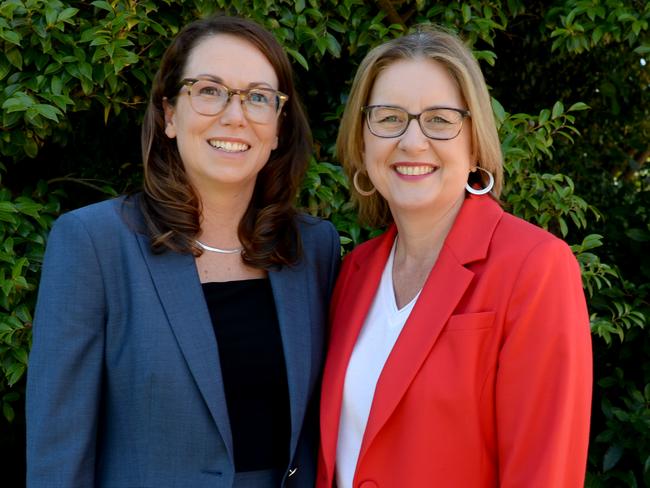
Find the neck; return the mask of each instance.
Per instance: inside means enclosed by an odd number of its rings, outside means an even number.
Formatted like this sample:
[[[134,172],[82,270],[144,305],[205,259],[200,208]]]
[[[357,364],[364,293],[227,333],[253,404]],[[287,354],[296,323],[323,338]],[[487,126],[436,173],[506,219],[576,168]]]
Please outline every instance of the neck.
[[[202,207],[201,229],[198,239],[204,243],[218,248],[236,248],[240,246],[238,235],[238,226],[250,202],[252,195],[252,190],[247,192],[237,191],[224,191],[200,192],[201,203]]]
[[[421,267],[430,269],[435,263],[446,238],[463,203],[464,198],[460,198],[448,207],[433,215],[429,212],[413,212],[409,211],[399,212],[392,212],[398,232],[398,240],[395,258],[395,265],[400,266],[415,263]]]

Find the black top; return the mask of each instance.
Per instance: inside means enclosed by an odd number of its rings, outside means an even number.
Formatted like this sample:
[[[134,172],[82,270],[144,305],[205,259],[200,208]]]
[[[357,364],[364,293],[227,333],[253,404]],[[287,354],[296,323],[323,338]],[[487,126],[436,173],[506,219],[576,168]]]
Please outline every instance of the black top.
[[[238,281],[206,283],[202,285],[217,341],[227,406],[233,439],[235,466],[237,472],[276,468],[287,468],[291,427],[286,368],[280,331],[271,287],[268,279],[251,279]]]

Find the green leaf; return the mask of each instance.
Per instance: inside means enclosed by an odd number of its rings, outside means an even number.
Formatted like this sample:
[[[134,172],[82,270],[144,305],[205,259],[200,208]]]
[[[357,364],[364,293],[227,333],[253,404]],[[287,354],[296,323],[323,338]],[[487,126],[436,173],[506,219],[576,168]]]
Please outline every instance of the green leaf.
[[[556,119],[557,118],[564,113],[564,106],[561,101],[557,101],[554,105],[552,111],[552,119]]]
[[[291,48],[286,47],[288,48],[285,48],[287,53],[297,61],[305,70],[309,70],[309,68],[307,60],[297,51]]]
[[[57,18],[58,23],[59,22],[63,22],[67,21],[73,17],[78,13],[79,9],[71,7],[68,7],[60,12]]]
[[[86,79],[90,81],[92,81],[93,80],[92,75],[92,67],[89,63],[85,62],[80,62],[79,64],[78,62],[79,70],[80,74]]]
[[[28,354],[26,350],[22,348],[14,348],[13,351],[13,355],[16,360],[21,364],[25,365],[25,367],[28,363]]]
[[[51,83],[50,88],[52,93],[58,95],[60,95],[62,91],[63,87],[63,82],[61,78],[57,76],[53,76],[51,80]]]
[[[628,12],[624,12],[619,15],[617,20],[620,22],[634,22],[637,18],[632,14]]]
[[[31,158],[35,158],[38,153],[38,146],[36,142],[33,138],[28,138],[25,142],[23,146],[23,150],[24,150],[26,155]]]
[[[0,38],[1,38],[8,42],[17,46],[20,46],[21,37],[17,32],[8,30],[0,30]]]
[[[90,42],[89,46],[93,47],[94,46],[108,45],[110,41],[109,40],[108,38],[100,36],[97,36],[93,38],[94,39]]]
[[[64,114],[58,108],[51,105],[45,104],[37,104],[33,106],[33,107],[39,114],[48,119],[58,123],[59,121],[59,116],[62,116]]]
[[[11,272],[12,279],[16,279],[22,275],[23,267],[27,265],[28,264],[28,260],[27,259],[23,257],[15,261],[15,262],[12,267]]]
[[[14,112],[24,111],[33,106],[35,103],[33,98],[23,92],[15,92],[11,98],[9,98],[3,103],[2,108],[6,110],[8,114]]]
[[[15,384],[23,375],[25,371],[25,365],[18,362],[13,362],[7,369],[6,373],[7,383],[11,386]]]
[[[646,44],[644,43],[634,49],[634,52],[639,53],[637,54],[644,55],[650,53],[650,44]]]
[[[490,66],[494,66],[496,62],[497,56],[495,52],[488,50],[474,50],[473,53],[476,58],[480,61],[483,60],[487,62]]]
[[[22,197],[18,199],[15,205],[15,209],[19,212],[36,218],[39,216],[39,212],[43,210],[43,205],[26,198]]]
[[[79,42],[83,43],[88,42],[90,42],[99,37],[105,37],[98,34],[98,30],[95,26],[90,28],[86,29],[81,32],[81,36],[79,38]],[[76,61],[76,58],[72,58],[75,59]]]
[[[169,33],[165,30],[165,28],[158,23],[156,22],[150,21],[149,26],[150,27],[157,33],[161,36],[165,38],[168,37]]]
[[[23,60],[21,52],[18,48],[13,48],[4,52],[6,57],[12,65],[22,71]]]
[[[326,37],[327,41],[327,48],[328,50],[334,57],[339,58],[341,53],[341,46],[333,35],[329,33],[328,32]]]
[[[13,203],[9,201],[1,201],[0,199],[0,213],[13,213],[17,212],[17,211]]]
[[[577,102],[570,106],[570,107],[567,112],[577,111],[581,111],[590,109],[589,105],[586,104],[582,102]]]
[[[5,394],[2,399],[5,402],[13,402],[17,401],[20,397],[20,395],[16,392],[11,392],[6,394]]]
[[[625,231],[625,235],[631,239],[637,242],[650,242],[650,232],[643,229],[633,228]]]
[[[551,113],[548,109],[544,109],[540,112],[538,121],[539,125],[543,125],[548,121],[551,114]]]
[[[3,80],[11,71],[11,64],[8,62],[6,58],[2,57],[0,57],[0,80]]]
[[[611,445],[608,449],[605,454],[603,460],[603,471],[606,472],[612,469],[620,460],[623,454],[624,450],[621,446],[615,445]]]
[[[97,8],[108,11],[109,12],[113,12],[113,8],[110,5],[110,4],[105,1],[101,0],[97,0],[90,3]]]
[[[8,402],[3,402],[2,407],[4,416],[9,423],[13,422],[15,415],[14,409],[12,407]]]
[[[47,4],[46,2],[45,15],[46,21],[48,25],[48,27],[53,26],[56,22],[57,17],[58,13],[56,8],[55,7],[55,6],[48,2]]]
[[[90,95],[93,91],[94,86],[92,82],[84,77],[81,80],[82,89],[85,95]]]
[[[13,18],[13,14],[16,9],[24,6],[20,0],[7,0],[0,3],[0,16],[12,20]]]
[[[506,117],[506,112],[504,108],[498,100],[494,98],[491,98],[491,103],[494,115],[497,121],[498,125],[501,125],[505,121]]]
[[[346,32],[346,28],[342,23],[337,20],[333,19],[328,19],[327,24],[328,29],[334,30],[336,32],[340,33],[344,33]]]
[[[469,4],[467,3],[463,3],[462,6],[462,10],[463,22],[466,24],[470,22],[472,16],[471,12],[471,8]]]

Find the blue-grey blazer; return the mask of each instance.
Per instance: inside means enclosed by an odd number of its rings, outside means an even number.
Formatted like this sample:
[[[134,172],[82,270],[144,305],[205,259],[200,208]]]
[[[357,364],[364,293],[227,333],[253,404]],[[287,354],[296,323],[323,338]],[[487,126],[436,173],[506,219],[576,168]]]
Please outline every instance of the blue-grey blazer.
[[[27,385],[27,483],[29,487],[232,487],[235,481],[232,439],[222,381],[217,345],[193,256],[169,251],[153,255],[136,198],[121,198],[82,208],[59,217],[49,236],[36,308]],[[332,224],[302,215],[298,219],[304,254],[299,264],[269,273],[278,316],[287,368],[291,415],[290,462],[282,476],[282,487],[309,487],[314,485],[317,442],[317,400],[325,342],[324,336],[328,304],[339,262],[339,238]]]

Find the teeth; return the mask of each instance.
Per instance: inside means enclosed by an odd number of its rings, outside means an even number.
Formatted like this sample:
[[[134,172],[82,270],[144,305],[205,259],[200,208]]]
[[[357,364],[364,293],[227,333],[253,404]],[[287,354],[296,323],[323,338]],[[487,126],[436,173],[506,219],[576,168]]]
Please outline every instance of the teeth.
[[[250,146],[243,143],[226,141],[218,140],[212,139],[214,140],[209,140],[210,145],[216,148],[223,150],[227,152],[242,152],[248,150]]]
[[[400,174],[405,175],[423,175],[428,174],[434,172],[435,168],[431,166],[426,165],[418,166],[412,166],[395,166],[395,170]]]

